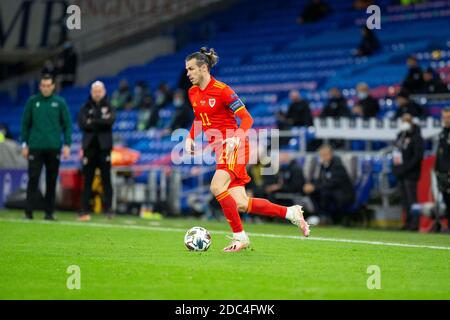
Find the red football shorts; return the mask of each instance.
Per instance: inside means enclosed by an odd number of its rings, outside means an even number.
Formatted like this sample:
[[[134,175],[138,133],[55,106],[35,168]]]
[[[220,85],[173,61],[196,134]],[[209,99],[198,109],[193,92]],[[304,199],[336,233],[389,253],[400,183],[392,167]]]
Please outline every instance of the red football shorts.
[[[249,161],[249,143],[246,138],[245,143],[241,142],[227,157],[225,145],[224,145],[219,157],[216,152],[216,170],[223,170],[227,171],[230,175],[231,179],[228,189],[239,186],[245,186],[251,179],[247,172],[246,168]]]

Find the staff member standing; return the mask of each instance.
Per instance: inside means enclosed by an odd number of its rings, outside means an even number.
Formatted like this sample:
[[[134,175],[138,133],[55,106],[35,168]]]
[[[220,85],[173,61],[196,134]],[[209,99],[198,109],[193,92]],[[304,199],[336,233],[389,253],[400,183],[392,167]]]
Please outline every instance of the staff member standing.
[[[403,114],[400,128],[400,132],[397,136],[394,146],[393,157],[393,174],[397,177],[401,195],[403,209],[406,213],[406,222],[402,229],[414,231],[418,230],[419,224],[419,217],[413,214],[411,208],[413,204],[417,202],[417,186],[421,173],[421,165],[424,154],[424,141],[421,135],[420,127],[413,122],[413,117],[409,114]]]
[[[82,143],[83,155],[84,188],[82,198],[82,213],[77,220],[84,221],[89,221],[91,217],[91,211],[90,201],[92,193],[92,184],[95,174],[96,168],[99,168],[101,173],[101,179],[104,191],[103,211],[110,219],[112,215],[111,209],[112,201],[111,168],[111,152],[113,145],[112,127],[115,120],[115,111],[107,99],[105,85],[100,81],[95,81],[91,86],[91,93],[89,99],[82,107],[78,115],[78,124],[83,133]]]
[[[45,220],[55,220],[54,216],[56,184],[60,164],[61,136],[64,133],[64,138],[63,157],[67,159],[70,155],[70,149],[72,128],[71,117],[65,100],[61,97],[53,94],[55,87],[54,79],[49,75],[44,75],[40,81],[40,93],[32,97],[27,101],[22,118],[21,140],[22,142],[22,154],[28,161],[28,176],[27,197],[25,213],[25,219],[33,219],[33,212],[38,191],[39,180],[42,168],[45,164],[46,171]]]
[[[450,233],[450,107],[445,107],[442,112],[442,118],[444,127],[442,131],[439,136],[439,141],[436,158],[435,170],[437,175],[438,181],[439,189],[443,196],[444,201],[446,205],[446,215],[449,227],[447,228]]]

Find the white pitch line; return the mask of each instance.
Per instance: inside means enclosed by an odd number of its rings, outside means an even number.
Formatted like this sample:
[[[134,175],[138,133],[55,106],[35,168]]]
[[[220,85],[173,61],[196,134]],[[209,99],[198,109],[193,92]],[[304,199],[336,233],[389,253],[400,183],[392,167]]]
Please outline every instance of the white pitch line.
[[[259,233],[248,233],[250,236],[257,237],[291,239],[313,241],[323,241],[332,242],[349,243],[362,244],[386,246],[433,249],[436,250],[450,250],[450,247],[441,246],[425,245],[399,243],[376,241],[363,240],[345,239],[337,238],[317,237],[311,236],[307,238],[300,236]],[[25,223],[34,224],[36,223],[41,224],[48,224],[61,225],[106,228],[121,228],[125,229],[148,230],[166,232],[186,232],[186,229],[167,227],[144,226],[132,225],[106,224],[90,222],[81,222],[59,221],[55,222],[45,221],[31,221],[15,219],[0,219],[0,221],[7,222]],[[218,230],[208,230],[214,234],[229,234],[230,232]]]

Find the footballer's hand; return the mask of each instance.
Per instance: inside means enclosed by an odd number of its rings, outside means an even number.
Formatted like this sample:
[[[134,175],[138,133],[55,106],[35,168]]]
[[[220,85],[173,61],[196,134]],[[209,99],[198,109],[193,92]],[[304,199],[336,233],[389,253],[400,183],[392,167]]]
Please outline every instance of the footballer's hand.
[[[185,151],[189,154],[193,155],[194,153],[195,147],[195,143],[193,139],[189,137],[187,137],[185,143]]]
[[[240,142],[240,141],[239,137],[235,136],[230,138],[225,139],[223,143],[225,144],[225,150],[228,157],[232,151],[233,152],[239,146]]]
[[[68,159],[70,156],[70,147],[66,145],[63,148],[63,159]]]

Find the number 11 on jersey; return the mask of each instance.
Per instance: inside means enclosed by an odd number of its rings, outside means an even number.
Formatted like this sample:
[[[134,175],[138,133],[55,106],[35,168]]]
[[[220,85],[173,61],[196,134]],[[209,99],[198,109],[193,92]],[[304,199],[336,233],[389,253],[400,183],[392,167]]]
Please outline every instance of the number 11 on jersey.
[[[211,122],[209,120],[207,113],[200,113],[200,118],[201,116],[203,126],[211,126]]]

